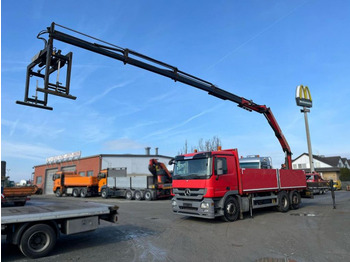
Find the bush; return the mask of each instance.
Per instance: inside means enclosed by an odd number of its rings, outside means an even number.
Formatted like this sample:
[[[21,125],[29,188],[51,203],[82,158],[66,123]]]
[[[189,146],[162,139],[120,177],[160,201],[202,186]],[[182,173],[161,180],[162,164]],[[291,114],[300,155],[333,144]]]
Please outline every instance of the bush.
[[[340,177],[339,177],[341,181],[350,181],[350,170],[346,168],[341,168],[340,171]]]

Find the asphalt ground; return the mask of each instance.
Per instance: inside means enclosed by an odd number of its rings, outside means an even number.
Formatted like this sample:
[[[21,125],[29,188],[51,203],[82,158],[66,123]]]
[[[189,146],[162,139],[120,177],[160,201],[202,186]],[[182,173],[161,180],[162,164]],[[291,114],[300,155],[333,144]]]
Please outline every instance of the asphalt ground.
[[[333,206],[330,191],[324,195],[316,195],[314,199],[302,199],[302,206],[297,210],[292,210],[286,213],[280,213],[271,208],[267,209],[255,210],[251,219],[246,212],[243,219],[231,223],[223,222],[219,219],[210,220],[181,216],[172,213],[170,200],[146,201],[133,201],[116,198],[105,199],[99,198],[82,198],[63,197],[72,201],[89,201],[105,203],[120,206],[118,220],[115,225],[101,220],[101,226],[95,231],[75,235],[63,236],[57,241],[55,249],[49,256],[35,261],[182,261],[262,261],[266,262],[293,261],[350,261],[350,191],[336,191],[336,210]],[[2,236],[1,253],[1,261],[34,261],[24,257],[17,247],[6,243]],[[54,196],[35,196],[32,198],[54,198]]]

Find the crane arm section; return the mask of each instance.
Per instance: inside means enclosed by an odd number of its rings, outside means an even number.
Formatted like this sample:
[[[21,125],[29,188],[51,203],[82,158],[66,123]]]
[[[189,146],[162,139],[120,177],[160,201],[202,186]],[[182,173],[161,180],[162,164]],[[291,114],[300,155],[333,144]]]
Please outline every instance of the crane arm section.
[[[258,105],[251,101],[219,88],[212,83],[179,70],[178,68],[126,48],[122,48],[105,42],[101,40],[96,39],[105,44],[101,44],[87,41],[77,37],[55,30],[55,26],[60,26],[54,23],[43,33],[49,33],[48,41],[42,38],[37,38],[45,40],[45,48],[39,52],[37,56],[27,68],[27,80],[24,101],[17,101],[17,103],[46,109],[53,109],[47,106],[47,95],[52,94],[72,99],[76,99],[69,94],[69,83],[68,79],[65,87],[61,86],[58,80],[55,84],[49,83],[49,74],[58,71],[67,63],[67,78],[70,79],[70,74],[72,54],[70,53],[66,56],[61,55],[60,50],[57,53],[53,47],[53,40],[57,40],[84,49],[121,61],[125,64],[129,64],[152,72],[172,79],[179,82],[186,84],[207,92],[208,94],[224,100],[228,100],[235,103],[240,107],[249,111],[254,111],[263,114],[272,128],[281,145],[286,156],[286,168],[291,169],[291,150],[277,122],[270,109],[264,105]],[[28,97],[29,85],[29,77],[36,76],[44,79],[44,88],[37,88],[37,91],[44,93],[45,99],[41,100],[30,98]],[[38,72],[34,72],[33,68],[37,65],[43,69],[40,70],[45,70],[45,75]],[[61,66],[60,60],[63,61]]]

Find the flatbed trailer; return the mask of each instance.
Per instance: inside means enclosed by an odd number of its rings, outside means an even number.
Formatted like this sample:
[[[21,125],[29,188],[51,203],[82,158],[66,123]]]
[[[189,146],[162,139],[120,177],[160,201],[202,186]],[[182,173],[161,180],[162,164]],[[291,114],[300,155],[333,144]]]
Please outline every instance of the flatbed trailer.
[[[7,236],[7,242],[11,244],[18,245],[22,253],[26,256],[32,258],[37,258],[45,256],[54,248],[56,241],[61,234],[69,235],[84,232],[96,230],[101,219],[114,223],[117,221],[117,213],[118,207],[114,206],[90,202],[76,201],[71,201],[63,199],[42,199],[37,198],[32,200],[25,206],[1,207],[1,234]]]

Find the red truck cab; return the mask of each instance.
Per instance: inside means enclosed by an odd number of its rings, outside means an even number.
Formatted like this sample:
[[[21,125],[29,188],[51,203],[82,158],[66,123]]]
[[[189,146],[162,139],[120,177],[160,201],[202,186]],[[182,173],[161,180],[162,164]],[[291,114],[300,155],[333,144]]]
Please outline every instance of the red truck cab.
[[[230,149],[207,152],[197,152],[178,156],[175,158],[173,178],[173,189],[174,197],[172,201],[173,211],[178,214],[207,218],[214,218],[221,215],[225,221],[234,221],[245,212],[257,208],[272,206],[276,206],[280,211],[285,212],[292,208],[298,208],[300,203],[300,192],[306,188],[305,172],[298,170],[258,169],[240,169],[239,160],[237,149]]]

